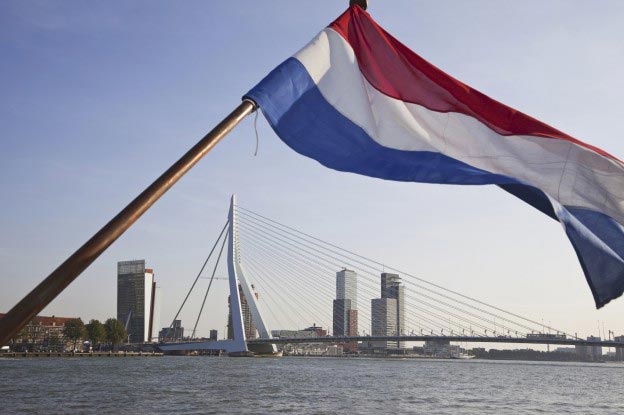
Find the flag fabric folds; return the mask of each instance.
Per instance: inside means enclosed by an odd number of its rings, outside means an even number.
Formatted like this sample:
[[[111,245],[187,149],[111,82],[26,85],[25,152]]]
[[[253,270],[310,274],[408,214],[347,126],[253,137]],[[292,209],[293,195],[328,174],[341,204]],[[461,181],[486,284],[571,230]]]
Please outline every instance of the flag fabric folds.
[[[387,33],[360,6],[351,6],[348,10],[302,49],[275,69],[246,95],[258,104],[277,135],[294,150],[330,168],[390,180],[431,183],[475,185],[494,184],[533,206],[561,223],[576,252],[598,309],[624,292],[624,163],[615,157],[494,100],[453,78],[420,57]]]

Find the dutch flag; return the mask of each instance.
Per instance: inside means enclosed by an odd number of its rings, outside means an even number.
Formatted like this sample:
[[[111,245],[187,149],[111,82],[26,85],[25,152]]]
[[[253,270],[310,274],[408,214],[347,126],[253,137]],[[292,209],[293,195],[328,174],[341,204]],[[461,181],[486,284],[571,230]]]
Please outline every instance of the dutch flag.
[[[281,64],[246,95],[258,104],[278,136],[294,150],[330,168],[390,180],[432,183],[474,185],[495,184],[560,222],[574,247],[598,308],[624,292],[624,163],[602,150],[582,142],[535,119],[488,97],[448,75],[417,55],[386,32],[359,6],[352,6],[299,52]]]

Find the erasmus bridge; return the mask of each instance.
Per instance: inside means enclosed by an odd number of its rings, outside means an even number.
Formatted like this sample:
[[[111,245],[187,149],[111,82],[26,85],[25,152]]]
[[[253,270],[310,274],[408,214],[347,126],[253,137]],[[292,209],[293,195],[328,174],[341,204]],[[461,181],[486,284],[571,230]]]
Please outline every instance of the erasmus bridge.
[[[182,341],[165,340],[159,347],[166,352],[217,350],[232,353],[245,353],[251,350],[274,354],[277,344],[323,343],[342,344],[362,342],[403,344],[418,341],[596,346],[617,347],[623,345],[614,341],[586,340],[563,330],[488,303],[371,259],[255,212],[237,204],[236,196],[232,196],[227,220],[173,320],[177,319],[204,272],[212,269],[207,288],[193,328],[191,340]],[[230,340],[208,340],[194,338],[219,265],[222,260],[227,260],[230,316]],[[336,323],[332,306],[335,298],[336,272],[344,269],[353,270],[357,275],[357,290],[355,328],[346,329],[344,319]],[[378,323],[387,321],[386,311],[372,305],[373,301],[381,296],[380,275],[385,272],[399,275],[403,291],[401,312],[397,314],[402,321],[394,327]],[[333,335],[314,337],[272,337],[271,328],[300,327],[313,321],[334,330]],[[259,336],[253,338],[245,328],[243,300]]]

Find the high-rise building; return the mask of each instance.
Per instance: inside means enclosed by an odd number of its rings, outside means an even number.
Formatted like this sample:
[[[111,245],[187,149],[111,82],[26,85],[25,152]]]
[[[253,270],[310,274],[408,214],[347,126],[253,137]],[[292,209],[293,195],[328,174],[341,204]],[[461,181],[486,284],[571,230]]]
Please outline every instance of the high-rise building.
[[[336,298],[333,302],[333,336],[357,336],[358,332],[357,290],[357,273],[346,268],[336,273]],[[349,342],[343,346],[347,350],[353,352],[357,351],[357,342]]]
[[[396,298],[392,295],[394,295],[396,290],[394,289],[402,282],[398,274],[387,273],[385,272],[381,274],[381,298]]]
[[[209,339],[212,341],[217,341],[218,339],[218,331],[216,329],[212,329],[210,330]]]
[[[385,272],[381,274],[381,298],[392,298],[397,300],[396,321],[396,329],[397,335],[401,335],[405,334],[405,299],[404,301],[405,293],[405,287],[402,285],[400,276],[398,274],[386,273]],[[404,346],[403,342],[397,342],[397,348],[403,348]]]
[[[346,299],[351,300],[352,309],[357,309],[357,275],[355,271],[349,270],[346,268],[336,273],[336,299]]]
[[[257,337],[257,332],[256,327],[252,320],[252,316],[250,308],[242,289],[242,287],[239,283],[238,287],[241,309],[242,313],[245,336],[248,339],[253,339]],[[232,314],[230,296],[228,296],[228,310],[229,308],[227,329],[228,335],[228,339],[233,339],[234,337],[233,333],[232,318]],[[258,297],[257,292],[253,292],[255,293],[257,299]]]
[[[333,336],[347,336],[349,332],[349,320],[352,303],[350,299],[334,299],[333,302]]]
[[[387,336],[394,336],[404,334],[405,320],[405,313],[404,286],[402,285],[400,275],[389,273],[381,273],[381,298],[372,300],[371,305],[371,309],[372,335]],[[382,348],[404,348],[403,342],[391,341],[384,341],[382,342],[373,342],[373,347]]]
[[[153,270],[145,267],[145,260],[118,261],[117,278],[117,319],[127,327],[130,342],[141,343],[157,340],[160,321],[153,317],[159,318],[159,312],[160,308],[158,290],[155,283]]]
[[[371,336],[393,336],[397,334],[397,300],[393,298],[379,298],[371,300],[371,320],[372,324],[371,331]],[[386,349],[391,348],[397,348],[397,341],[376,341],[371,342],[373,347]]]

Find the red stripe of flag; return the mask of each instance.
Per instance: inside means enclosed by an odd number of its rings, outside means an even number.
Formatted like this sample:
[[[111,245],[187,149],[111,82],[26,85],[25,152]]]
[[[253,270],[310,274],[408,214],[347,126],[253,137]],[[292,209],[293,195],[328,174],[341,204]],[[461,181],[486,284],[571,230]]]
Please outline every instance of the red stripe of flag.
[[[523,135],[544,137],[568,141],[589,149],[614,160],[620,160],[605,151],[576,139],[544,123],[499,102],[466,85],[442,71],[419,56],[385,31],[371,18],[369,14],[357,6],[352,6],[329,26],[343,36],[354,50],[361,71],[370,84],[384,94],[399,100],[423,106],[433,111],[442,112],[457,112],[473,117],[501,135]]]

